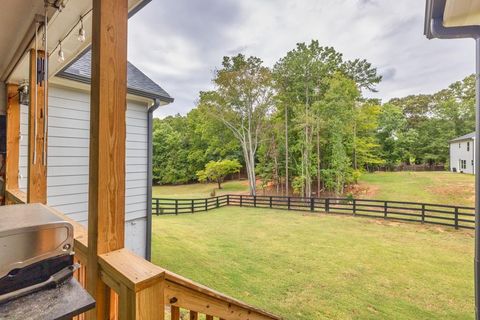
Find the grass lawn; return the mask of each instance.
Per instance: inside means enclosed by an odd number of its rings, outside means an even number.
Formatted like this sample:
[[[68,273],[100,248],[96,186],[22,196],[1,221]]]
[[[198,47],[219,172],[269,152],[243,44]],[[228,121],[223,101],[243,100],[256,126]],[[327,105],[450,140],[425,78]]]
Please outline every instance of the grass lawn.
[[[203,213],[153,217],[153,262],[168,269],[232,296],[280,315],[287,319],[474,319],[473,285],[473,233],[469,231],[456,231],[452,228],[441,228],[379,220],[337,216],[311,215],[267,209],[227,207]]]
[[[201,183],[181,185],[176,185],[154,186],[153,189],[153,197],[172,198],[201,198],[210,197],[210,193],[215,189],[216,195],[240,193],[248,193],[248,182],[245,180],[234,180],[225,182],[222,185],[222,189],[219,190],[216,183]]]
[[[472,175],[447,172],[378,172],[362,175],[357,188],[361,191],[360,196],[364,198],[387,200],[409,201],[418,202],[472,206],[474,206],[474,176]]]

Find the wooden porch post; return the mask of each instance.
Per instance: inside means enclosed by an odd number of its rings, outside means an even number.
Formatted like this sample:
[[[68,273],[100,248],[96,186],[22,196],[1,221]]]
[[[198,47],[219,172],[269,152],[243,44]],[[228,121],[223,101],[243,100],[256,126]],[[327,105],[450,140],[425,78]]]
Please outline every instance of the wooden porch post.
[[[93,2],[92,27],[92,72],[91,95],[90,138],[89,186],[88,243],[87,289],[96,298],[96,309],[88,314],[89,319],[108,319],[110,308],[110,290],[100,279],[98,260],[98,255],[124,248],[125,208],[125,158],[126,124],[126,81],[128,0],[97,0]]]
[[[37,55],[40,59],[45,57],[44,51],[37,51],[37,54],[33,48],[30,52],[29,81],[29,87],[30,91],[29,98],[29,114],[28,143],[28,176],[27,199],[27,203],[42,203],[46,204],[47,200],[47,175],[46,162],[43,158],[46,154],[43,149],[47,147],[46,138],[44,135],[45,115],[47,110],[44,87],[46,82],[40,79],[41,74],[36,71],[40,68],[37,65]],[[38,83],[36,87],[36,80]]]
[[[8,149],[6,160],[6,173],[5,190],[18,189],[19,156],[20,125],[20,109],[18,85],[12,84],[7,84],[7,101],[6,105],[7,131],[6,130],[7,138],[7,151]]]

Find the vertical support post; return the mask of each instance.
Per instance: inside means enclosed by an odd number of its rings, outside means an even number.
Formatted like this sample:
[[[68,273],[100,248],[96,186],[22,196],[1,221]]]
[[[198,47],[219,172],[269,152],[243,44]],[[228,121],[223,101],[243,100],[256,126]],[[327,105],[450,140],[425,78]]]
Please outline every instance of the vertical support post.
[[[205,198],[205,211],[208,211],[208,200],[209,199]]]
[[[42,160],[47,138],[43,129],[46,124],[45,119],[47,108],[44,86],[47,84],[43,74],[40,73],[40,61],[44,61],[45,57],[44,51],[32,49],[30,53],[29,78],[29,86],[30,90],[29,99],[29,107],[28,150],[28,169],[27,200],[28,203],[41,203],[46,204],[47,200],[47,173],[46,164]]]
[[[128,0],[103,0],[93,1],[92,18],[92,40],[90,138],[88,221],[88,245],[87,288],[96,300],[96,309],[87,313],[87,319],[108,319],[110,310],[110,290],[101,280],[99,272],[98,255],[123,248],[125,236],[125,177],[126,105],[127,43]]]
[[[7,144],[6,169],[6,173],[5,190],[18,189],[19,156],[20,126],[20,105],[19,100],[18,85],[11,84],[7,84],[6,91],[7,102],[6,104],[6,108],[7,128],[6,126]]]
[[[290,196],[288,196],[287,201],[287,209],[290,210],[291,204],[291,200]]]
[[[272,208],[273,203],[272,198],[274,197],[270,196],[269,199],[269,207]]]
[[[178,215],[178,199],[175,199],[175,214]]]
[[[331,199],[327,198],[325,200],[325,210],[327,214],[330,210],[330,200]]]
[[[253,197],[254,203],[254,207],[256,207],[256,204],[257,200],[256,202],[257,198],[255,194]]]
[[[231,205],[230,204],[230,195],[227,194],[227,206]]]
[[[191,203],[191,213],[194,213],[194,201],[192,198]]]
[[[386,200],[384,203],[384,219],[388,218],[387,217],[388,209],[388,203]]]
[[[459,230],[459,220],[458,222],[459,216],[458,218],[459,214],[459,210],[458,207],[455,207],[454,216],[455,229]]]
[[[313,213],[315,205],[315,200],[312,196],[310,199],[310,211],[312,211]]]
[[[216,200],[216,207],[219,208],[219,198],[217,195]]]
[[[243,197],[244,196],[240,195],[240,207],[242,207],[243,201]]]
[[[158,216],[160,213],[160,209],[159,200],[158,198],[154,199],[156,200],[156,215]]]
[[[421,216],[422,224],[424,224],[425,220],[425,204],[422,204],[421,212]]]
[[[355,217],[356,213],[356,199],[353,199],[352,203],[353,207],[353,214]]]
[[[480,319],[480,38],[475,38],[476,58],[476,107],[475,105],[476,122],[474,155],[475,159],[475,171],[474,169],[475,177],[475,244],[474,267],[475,301],[476,319]]]

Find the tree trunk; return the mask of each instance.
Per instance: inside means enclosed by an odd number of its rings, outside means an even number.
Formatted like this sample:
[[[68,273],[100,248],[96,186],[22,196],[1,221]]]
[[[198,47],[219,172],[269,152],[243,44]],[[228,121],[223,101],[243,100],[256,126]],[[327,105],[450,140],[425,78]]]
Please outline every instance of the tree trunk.
[[[289,194],[289,155],[288,130],[288,109],[286,105],[285,107],[285,195],[288,196]]]

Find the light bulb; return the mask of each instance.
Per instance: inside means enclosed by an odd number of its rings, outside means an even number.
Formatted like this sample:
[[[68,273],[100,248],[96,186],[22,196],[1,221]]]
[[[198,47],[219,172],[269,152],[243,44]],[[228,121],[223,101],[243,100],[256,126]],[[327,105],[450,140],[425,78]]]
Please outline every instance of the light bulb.
[[[86,39],[86,33],[84,28],[82,26],[79,30],[78,39],[80,42],[84,42]]]
[[[84,42],[86,39],[86,32],[83,25],[83,21],[81,18],[80,21],[81,25],[78,33],[78,39],[80,42]]]
[[[61,41],[59,44],[58,58],[58,62],[60,63],[65,61],[65,56],[63,51]]]

